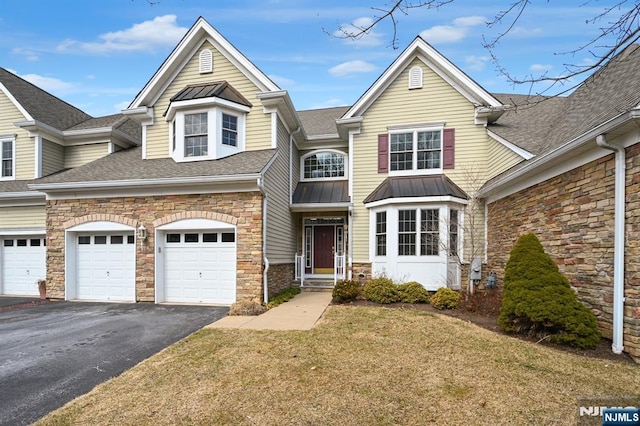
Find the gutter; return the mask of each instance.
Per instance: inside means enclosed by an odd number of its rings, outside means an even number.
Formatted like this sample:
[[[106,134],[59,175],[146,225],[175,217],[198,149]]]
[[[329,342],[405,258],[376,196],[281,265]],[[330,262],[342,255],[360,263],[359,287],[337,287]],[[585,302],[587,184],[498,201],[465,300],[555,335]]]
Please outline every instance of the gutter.
[[[268,303],[268,273],[270,265],[266,252],[267,245],[267,241],[266,237],[267,233],[267,209],[268,203],[266,190],[264,186],[263,178],[262,176],[257,178],[256,183],[261,192],[263,196],[262,217],[262,249],[264,266],[263,273],[263,301],[265,305]]]
[[[624,349],[623,341],[624,339],[623,329],[624,317],[624,281],[625,269],[624,258],[625,236],[625,202],[626,153],[624,148],[609,144],[606,139],[606,134],[601,134],[596,137],[596,144],[603,148],[615,152],[615,206],[614,221],[615,225],[614,238],[614,272],[613,295],[613,332],[612,351],[616,354],[621,354]]]

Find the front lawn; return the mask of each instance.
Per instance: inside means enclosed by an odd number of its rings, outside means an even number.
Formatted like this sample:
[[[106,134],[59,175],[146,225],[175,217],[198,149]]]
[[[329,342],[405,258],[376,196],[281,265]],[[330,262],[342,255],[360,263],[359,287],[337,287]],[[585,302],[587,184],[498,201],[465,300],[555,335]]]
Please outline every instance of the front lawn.
[[[38,425],[77,424],[149,425],[198,424],[294,425],[473,424],[515,425],[576,424],[578,397],[628,395],[637,394],[640,387],[640,366],[577,356],[498,334],[454,318],[415,310],[330,305],[322,322],[310,331],[264,331],[213,329],[201,330],[44,418]]]

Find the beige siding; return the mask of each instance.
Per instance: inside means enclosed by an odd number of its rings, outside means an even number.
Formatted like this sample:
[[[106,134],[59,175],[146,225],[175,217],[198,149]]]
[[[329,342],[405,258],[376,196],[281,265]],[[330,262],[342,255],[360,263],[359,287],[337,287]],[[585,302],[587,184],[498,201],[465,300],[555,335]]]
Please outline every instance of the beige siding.
[[[289,166],[290,162],[289,147],[289,134],[284,126],[278,120],[278,148],[278,157],[265,175],[265,186],[268,194],[267,221],[267,257],[272,264],[283,263],[293,263],[296,247],[295,235],[296,231],[289,208],[290,199],[289,194]]]
[[[253,106],[247,115],[246,128],[246,150],[271,149],[271,125],[269,115],[264,114],[261,102],[256,98],[256,94],[260,92],[256,86],[230,62],[217,51],[206,41],[201,49],[197,50],[179,74],[170,84],[154,105],[154,125],[147,128],[147,159],[169,157],[169,125],[163,116],[169,105],[170,98],[189,84],[193,84],[225,80],[243,95]],[[200,75],[199,70],[199,53],[204,47],[213,51],[213,73]]]
[[[0,229],[17,228],[38,227],[45,228],[45,205],[41,206],[8,207],[0,207]]]
[[[474,107],[471,103],[420,61],[416,58],[397,78],[363,115],[362,133],[354,138],[353,166],[354,178],[353,254],[355,262],[369,262],[369,213],[363,204],[363,200],[389,175],[377,173],[377,134],[387,133],[387,125],[408,125],[435,122],[445,122],[445,128],[455,128],[455,170],[447,170],[446,174],[465,191],[471,192],[472,188],[485,180],[487,175],[488,150],[487,145],[489,140],[484,126],[474,124]],[[408,90],[408,70],[415,65],[421,65],[424,71],[424,85],[422,89]]]
[[[42,142],[42,175],[45,176],[56,172],[64,168],[65,148],[62,146],[45,139]]]
[[[34,143],[33,139],[29,137],[28,132],[13,125],[14,122],[24,121],[26,118],[18,109],[4,94],[0,92],[0,135],[16,135],[15,144],[15,158],[16,179],[20,180],[29,179],[33,179],[35,175]]]
[[[90,162],[107,155],[108,153],[108,143],[102,143],[98,144],[84,145],[65,147],[65,155],[64,168],[74,168]]]
[[[492,139],[490,139],[488,146],[489,159],[487,177],[489,179],[503,172],[524,160],[521,156],[517,154],[512,150]]]

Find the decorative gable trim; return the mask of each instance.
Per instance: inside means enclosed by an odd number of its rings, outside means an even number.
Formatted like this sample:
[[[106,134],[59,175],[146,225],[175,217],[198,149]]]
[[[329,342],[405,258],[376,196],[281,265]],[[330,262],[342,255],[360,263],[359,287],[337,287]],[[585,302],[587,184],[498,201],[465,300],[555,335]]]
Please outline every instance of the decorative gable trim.
[[[151,107],[160,95],[200,47],[204,41],[208,41],[216,50],[236,67],[262,91],[280,91],[279,87],[272,81],[216,30],[203,18],[199,17],[168,57],[129,106],[128,110],[145,106]]]
[[[0,90],[11,102],[20,112],[25,118],[26,121],[34,121],[34,119],[27,111],[16,99],[6,87],[4,84],[0,83]]]
[[[525,150],[510,142],[504,138],[489,130],[487,130],[488,136],[512,151],[526,160],[528,160],[534,157],[534,154],[530,153],[531,152]]]
[[[416,57],[453,87],[474,105],[484,105],[488,107],[502,107],[501,102],[483,88],[421,38],[417,36],[414,40],[345,114],[342,119],[361,116]]]

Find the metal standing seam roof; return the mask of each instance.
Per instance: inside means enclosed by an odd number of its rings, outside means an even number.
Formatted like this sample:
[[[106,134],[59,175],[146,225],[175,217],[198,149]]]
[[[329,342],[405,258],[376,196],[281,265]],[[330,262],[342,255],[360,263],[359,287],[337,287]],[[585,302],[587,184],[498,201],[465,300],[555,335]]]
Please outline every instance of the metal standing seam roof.
[[[351,200],[348,195],[348,183],[345,179],[340,181],[326,181],[300,182],[297,186],[292,197],[292,204],[312,204],[335,203],[347,203]]]
[[[259,174],[263,171],[275,154],[275,149],[243,152],[216,160],[211,160],[177,163],[172,158],[152,159],[142,159],[141,147],[135,147],[114,153],[73,169],[59,172],[37,180],[33,184],[51,184],[140,180],[224,176]]]
[[[171,98],[169,102],[173,102],[216,97],[232,102],[250,107],[253,105],[238,91],[226,81],[217,81],[215,82],[211,82],[199,84],[189,85],[184,88]]]
[[[429,175],[427,176],[412,176],[390,177],[386,178],[363,202],[366,204],[387,199],[400,198],[429,197],[446,196],[452,196],[463,199],[469,199],[467,194],[445,175]]]

